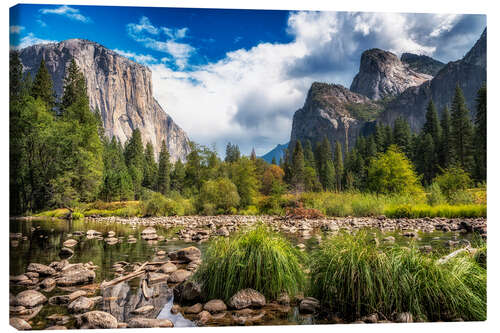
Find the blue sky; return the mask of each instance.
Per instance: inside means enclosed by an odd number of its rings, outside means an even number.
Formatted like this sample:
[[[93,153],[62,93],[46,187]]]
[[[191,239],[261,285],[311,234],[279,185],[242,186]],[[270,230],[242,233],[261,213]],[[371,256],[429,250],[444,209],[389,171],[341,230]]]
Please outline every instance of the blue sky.
[[[315,81],[341,84],[348,87],[358,69],[360,55],[364,50],[375,47],[391,51],[399,55],[403,52],[426,54],[444,62],[458,60],[470,49],[486,26],[486,15],[378,13],[358,12],[306,12],[206,9],[47,5],[19,5],[11,8],[10,34],[12,47],[25,47],[37,43],[56,42],[72,38],[83,38],[97,42],[133,60],[148,66],[152,69],[154,95],[162,106],[187,133],[191,139],[206,145],[215,145],[221,153],[228,141],[239,144],[243,152],[248,154],[254,146],[258,154],[263,154],[278,144],[289,141],[293,113],[302,106],[310,84]]]

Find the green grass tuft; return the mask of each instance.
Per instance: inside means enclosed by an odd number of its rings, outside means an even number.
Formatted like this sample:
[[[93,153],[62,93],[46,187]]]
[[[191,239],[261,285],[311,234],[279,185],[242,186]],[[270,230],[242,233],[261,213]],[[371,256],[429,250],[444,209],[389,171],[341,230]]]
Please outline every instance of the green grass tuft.
[[[403,217],[412,218],[435,217],[458,218],[486,217],[487,210],[486,205],[480,205],[474,204],[453,206],[447,204],[432,206],[421,204],[419,205],[406,205],[390,206],[384,209],[384,214],[388,217],[399,218]]]
[[[227,300],[239,290],[247,288],[252,288],[262,293],[269,299],[276,299],[281,292],[287,292],[290,296],[302,291],[305,284],[305,275],[300,265],[301,253],[287,240],[282,236],[272,231],[260,223],[256,228],[242,231],[229,238],[222,238],[212,241],[207,251],[202,264],[193,278],[203,283],[204,290],[208,299],[219,298]]]

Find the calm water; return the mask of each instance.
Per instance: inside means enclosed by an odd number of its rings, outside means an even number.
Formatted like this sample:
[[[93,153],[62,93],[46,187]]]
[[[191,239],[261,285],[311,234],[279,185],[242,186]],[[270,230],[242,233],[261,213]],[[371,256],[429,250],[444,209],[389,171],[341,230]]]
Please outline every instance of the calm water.
[[[95,296],[102,294],[97,285],[104,280],[110,280],[115,277],[111,266],[115,263],[122,260],[130,263],[141,262],[153,259],[157,251],[162,250],[167,252],[188,246],[197,246],[203,251],[208,243],[186,243],[182,241],[165,241],[154,243],[142,240],[140,235],[143,227],[134,228],[127,225],[97,222],[90,220],[69,221],[57,220],[42,220],[22,221],[10,220],[10,233],[21,233],[25,240],[21,238],[17,242],[10,239],[10,275],[16,275],[24,273],[28,264],[32,262],[47,264],[61,259],[58,254],[65,240],[72,238],[77,240],[78,244],[72,248],[75,253],[69,260],[70,263],[85,263],[90,261],[97,265],[95,285],[89,289],[95,289]],[[379,239],[381,246],[384,246],[383,237],[394,236],[397,244],[408,244],[414,241],[418,246],[430,244],[438,255],[445,251],[450,251],[447,244],[449,240],[464,242],[470,240],[471,235],[448,232],[419,233],[416,238],[405,237],[399,232],[382,233],[377,230],[370,230],[373,236]],[[174,301],[166,286],[158,293],[163,296],[155,304],[155,317],[163,319],[170,319],[177,327],[194,325],[194,323],[180,314],[173,315],[170,311]],[[139,285],[141,279],[135,279],[120,287],[127,289],[119,291],[125,295],[122,305],[105,303],[96,307],[122,317],[126,319],[127,314],[113,312],[122,307],[126,303],[134,302],[134,306],[143,302]],[[266,315],[263,323],[268,325],[328,323],[323,320],[316,320],[312,316],[299,314],[297,308],[291,308],[290,312],[270,317]],[[45,317],[54,313],[68,314],[65,306],[52,306],[47,304],[38,315],[31,320],[33,328],[43,328],[48,326]],[[308,251],[316,248],[326,234],[320,231],[316,231],[305,237],[298,237],[294,235],[286,235],[294,244],[303,243]],[[90,229],[97,230],[105,236],[107,232],[112,230],[116,233],[115,237],[124,240],[114,245],[108,245],[105,241],[96,239],[88,239],[85,232]],[[168,230],[157,228],[157,233],[171,240],[176,230],[172,229]],[[48,298],[55,295],[68,294],[68,289],[63,290],[56,287],[52,292],[43,292]],[[14,295],[23,290],[23,287],[11,286],[10,291]],[[132,235],[137,239],[137,243],[127,244],[128,235]],[[77,231],[83,231],[83,236],[67,236]]]

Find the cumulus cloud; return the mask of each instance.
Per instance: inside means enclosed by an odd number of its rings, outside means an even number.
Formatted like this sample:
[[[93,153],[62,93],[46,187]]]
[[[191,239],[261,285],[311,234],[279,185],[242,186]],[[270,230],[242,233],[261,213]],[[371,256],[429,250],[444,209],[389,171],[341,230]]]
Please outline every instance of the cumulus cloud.
[[[158,62],[158,60],[152,56],[148,55],[138,54],[134,52],[121,50],[119,49],[114,49],[113,51],[123,56],[142,64],[146,65]]]
[[[37,44],[39,44],[56,43],[58,41],[53,40],[49,40],[43,39],[37,37],[32,33],[31,32],[27,34],[27,35],[20,39],[19,43],[15,46],[12,48],[17,49],[22,49],[29,46]]]
[[[136,41],[141,43],[146,47],[157,51],[166,53],[168,57],[164,57],[165,61],[174,63],[179,69],[183,69],[187,64],[190,57],[195,51],[195,48],[188,44],[180,41],[186,37],[188,30],[186,27],[180,29],[154,26],[147,17],[143,16],[139,21],[139,23],[129,23],[126,27],[128,35]]]
[[[11,34],[20,34],[21,31],[25,29],[25,28],[26,27],[17,25],[13,25],[9,27],[9,30]]]
[[[46,14],[51,14],[63,16],[68,18],[72,20],[79,21],[85,23],[91,23],[92,21],[90,17],[85,16],[80,13],[80,10],[66,5],[64,5],[53,9],[49,8],[44,8],[39,10],[40,13],[45,15]]]
[[[176,69],[164,63],[152,64],[155,95],[159,101],[193,140],[208,145],[215,143],[220,153],[228,141],[239,144],[242,151],[248,154],[254,146],[258,155],[264,153],[279,143],[284,143],[289,140],[293,113],[303,105],[307,91],[313,81],[344,84],[348,88],[358,69],[360,56],[364,50],[376,47],[394,52],[399,55],[404,52],[410,52],[434,56],[443,61],[455,60],[463,55],[477,39],[485,25],[485,18],[457,15],[358,13],[336,12],[295,12],[290,14],[287,25],[287,31],[294,39],[289,43],[261,43],[249,49],[240,49],[228,52],[224,58],[216,62],[203,65]],[[175,53],[166,43],[156,39],[143,42],[151,48],[164,51],[171,55]],[[188,60],[191,51],[179,51],[178,57]],[[466,22],[470,29],[460,28]]]

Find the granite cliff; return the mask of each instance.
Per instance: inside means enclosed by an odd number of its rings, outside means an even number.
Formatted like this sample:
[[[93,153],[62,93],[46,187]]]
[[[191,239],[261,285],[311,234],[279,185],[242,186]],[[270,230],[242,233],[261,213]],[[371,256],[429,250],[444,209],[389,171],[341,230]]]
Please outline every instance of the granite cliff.
[[[144,145],[150,140],[157,155],[160,150],[162,141],[165,140],[173,162],[179,158],[184,161],[190,150],[189,140],[186,134],[162,108],[153,96],[153,89],[151,81],[152,73],[148,68],[132,61],[94,42],[80,39],[70,39],[59,43],[41,44],[34,45],[20,50],[20,56],[25,71],[30,72],[33,76],[38,69],[41,59],[45,59],[46,65],[53,79],[55,92],[58,97],[62,96],[65,70],[73,57],[86,78],[88,94],[91,108],[100,112],[107,137],[116,136],[123,144],[131,136],[133,129],[140,129]]]

